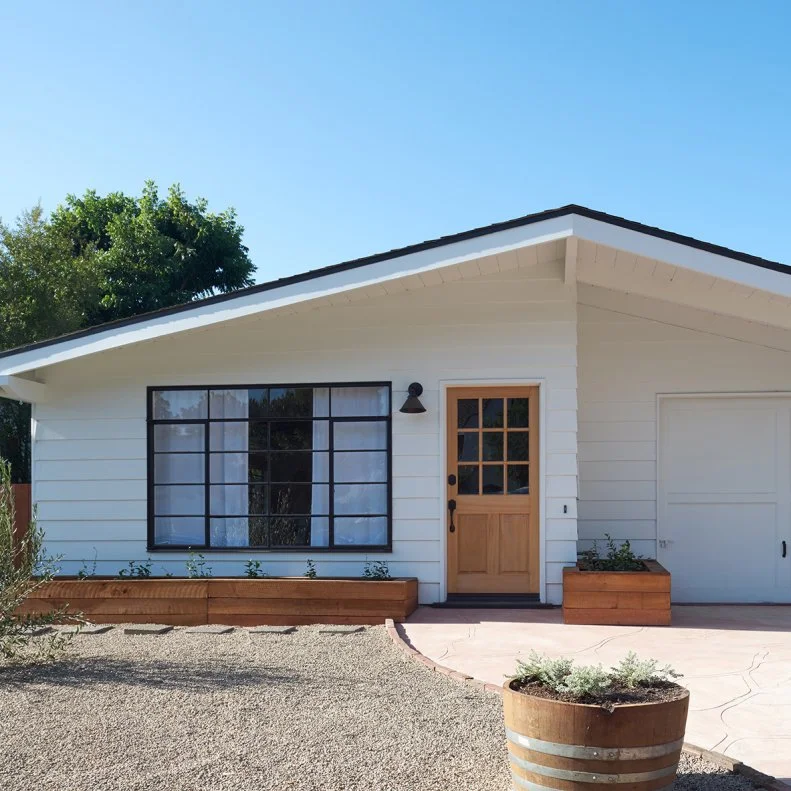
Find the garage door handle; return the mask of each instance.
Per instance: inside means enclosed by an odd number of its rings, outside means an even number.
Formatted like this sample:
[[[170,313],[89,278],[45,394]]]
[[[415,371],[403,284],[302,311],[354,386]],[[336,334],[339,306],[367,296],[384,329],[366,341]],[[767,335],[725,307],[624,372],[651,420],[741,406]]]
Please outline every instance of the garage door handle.
[[[782,558],[786,558],[787,554],[787,543],[784,539],[782,542]]]
[[[453,533],[455,532],[454,515],[457,505],[455,499],[449,499],[448,503],[448,507],[450,519],[449,524],[449,532]]]

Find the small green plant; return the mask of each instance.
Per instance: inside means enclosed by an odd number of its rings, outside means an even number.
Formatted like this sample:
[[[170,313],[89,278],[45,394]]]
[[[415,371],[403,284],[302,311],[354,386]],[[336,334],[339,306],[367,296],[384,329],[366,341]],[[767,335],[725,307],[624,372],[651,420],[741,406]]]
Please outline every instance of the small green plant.
[[[618,665],[612,668],[612,674],[621,684],[630,689],[672,682],[677,678],[682,677],[669,664],[659,668],[658,662],[654,659],[640,660],[634,651],[630,651],[621,661]]]
[[[623,541],[620,546],[616,546],[615,542],[609,534],[605,534],[607,547],[607,554],[605,558],[600,555],[597,542],[593,542],[593,547],[581,553],[581,564],[584,570],[593,571],[645,571],[646,567],[641,556],[634,553],[628,540]]]
[[[203,554],[190,551],[186,563],[187,577],[192,579],[199,578],[207,578],[212,576],[212,571],[211,567],[207,565],[205,558]]]
[[[260,561],[250,559],[245,564],[245,576],[249,578],[262,578],[268,576],[265,572],[262,571],[262,565]]]
[[[388,564],[384,561],[374,561],[372,562],[366,562],[363,573],[362,578],[372,580],[387,580],[391,579]]]
[[[517,662],[516,674],[509,678],[521,685],[539,684],[548,690],[577,701],[598,700],[609,693],[624,690],[662,686],[672,683],[682,676],[669,666],[659,667],[655,659],[641,660],[631,651],[618,665],[607,671],[600,666],[575,666],[572,660],[564,658],[550,658],[532,651],[527,659]]]
[[[145,561],[147,562],[140,563],[133,561],[129,561],[127,567],[120,569],[117,575],[120,578],[148,578],[152,576],[151,568],[152,564],[150,560]]]
[[[96,548],[94,546],[94,556],[90,567],[85,560],[82,565],[77,574],[78,580],[83,580],[96,575],[98,555]]]
[[[306,566],[306,570],[303,576],[310,579],[317,579],[317,571],[315,563],[312,559],[307,559]]]

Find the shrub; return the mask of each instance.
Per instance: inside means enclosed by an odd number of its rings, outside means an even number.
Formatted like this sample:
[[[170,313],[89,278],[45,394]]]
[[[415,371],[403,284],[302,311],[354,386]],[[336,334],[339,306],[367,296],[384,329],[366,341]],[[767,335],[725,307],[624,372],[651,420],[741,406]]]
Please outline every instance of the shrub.
[[[311,559],[307,559],[306,566],[306,570],[303,575],[303,576],[310,579],[317,579],[317,572],[315,562]]]
[[[151,569],[152,564],[150,560],[143,563],[138,563],[135,561],[130,561],[127,567],[120,569],[117,575],[120,578],[149,578],[152,576]]]
[[[249,578],[260,578],[269,576],[260,569],[262,565],[260,561],[250,559],[245,564],[245,576]]]
[[[671,682],[675,679],[681,677],[669,664],[659,668],[657,660],[652,659],[640,660],[635,652],[629,652],[623,660],[616,666],[612,668],[613,678],[627,688],[633,689],[642,686],[649,686]]]
[[[615,667],[608,671],[600,666],[574,666],[573,661],[565,658],[551,659],[532,650],[526,661],[517,661],[516,674],[510,678],[522,685],[536,683],[557,694],[568,696],[575,700],[596,699],[616,688],[635,689],[639,687],[663,686],[682,676],[669,666],[659,667],[655,659],[641,660],[632,651]]]
[[[603,559],[600,555],[597,542],[595,540],[592,548],[581,553],[581,562],[584,569],[591,571],[646,571],[642,556],[633,554],[630,543],[627,539],[618,547],[609,534],[605,534],[607,546],[607,555]]]
[[[57,632],[35,639],[32,634],[35,630],[68,620],[78,626],[85,621],[80,614],[69,612],[67,606],[46,613],[18,615],[17,611],[32,593],[52,580],[57,570],[55,558],[46,558],[43,553],[43,534],[33,518],[16,543],[14,536],[15,510],[9,463],[0,458],[0,657],[10,661],[48,661],[60,655],[73,635]]]
[[[372,580],[390,580],[391,578],[387,562],[383,561],[374,561],[372,562],[366,562],[363,573],[362,578]]]

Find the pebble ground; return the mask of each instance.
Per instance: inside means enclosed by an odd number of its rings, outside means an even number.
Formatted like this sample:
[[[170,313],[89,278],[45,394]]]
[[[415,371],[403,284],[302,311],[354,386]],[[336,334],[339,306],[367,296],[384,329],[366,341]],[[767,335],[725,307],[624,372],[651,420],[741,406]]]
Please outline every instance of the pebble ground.
[[[100,635],[80,635],[73,639],[66,659],[48,666],[0,667],[0,784],[4,791],[238,791],[282,790],[393,791],[507,791],[510,787],[499,697],[426,669],[394,647],[381,626],[346,635],[320,634],[319,627],[302,627],[290,635],[252,634],[240,629],[224,635],[189,634],[182,628],[158,636],[128,636],[119,627]],[[683,755],[677,790],[749,791],[754,785],[695,756]]]

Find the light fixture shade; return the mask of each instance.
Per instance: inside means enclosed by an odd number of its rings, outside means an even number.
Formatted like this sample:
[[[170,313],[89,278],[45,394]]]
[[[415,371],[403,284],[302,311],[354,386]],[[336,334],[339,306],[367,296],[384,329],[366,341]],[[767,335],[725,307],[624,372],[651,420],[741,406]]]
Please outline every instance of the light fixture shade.
[[[423,391],[423,387],[420,383],[414,382],[408,386],[408,397],[400,409],[400,412],[410,414],[417,414],[426,412],[425,408],[420,401],[419,398]]]

